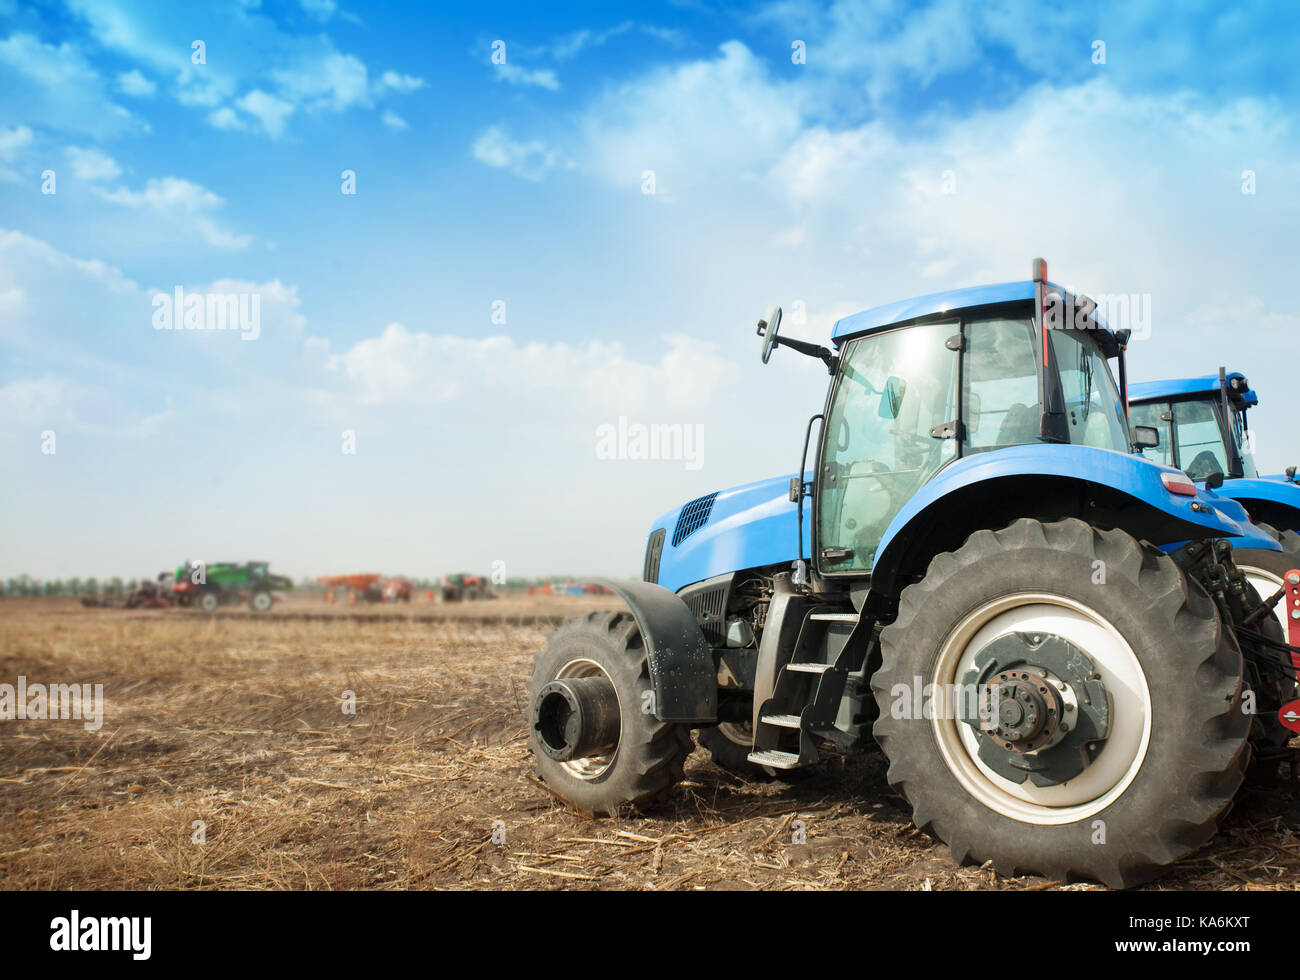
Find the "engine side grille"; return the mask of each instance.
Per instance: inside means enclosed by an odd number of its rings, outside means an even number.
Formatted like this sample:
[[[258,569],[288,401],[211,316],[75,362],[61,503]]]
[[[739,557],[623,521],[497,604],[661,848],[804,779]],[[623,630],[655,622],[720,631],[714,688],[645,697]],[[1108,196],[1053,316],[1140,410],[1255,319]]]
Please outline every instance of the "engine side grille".
[[[660,561],[667,529],[660,528],[653,531],[648,540],[645,557],[643,580],[650,583],[658,583]]]
[[[703,526],[708,520],[715,500],[718,494],[715,492],[688,502],[683,508],[675,527],[671,544],[676,548],[686,538]]]
[[[683,595],[683,601],[690,608],[706,637],[715,647],[725,644],[725,611],[728,593],[728,587],[723,585]]]

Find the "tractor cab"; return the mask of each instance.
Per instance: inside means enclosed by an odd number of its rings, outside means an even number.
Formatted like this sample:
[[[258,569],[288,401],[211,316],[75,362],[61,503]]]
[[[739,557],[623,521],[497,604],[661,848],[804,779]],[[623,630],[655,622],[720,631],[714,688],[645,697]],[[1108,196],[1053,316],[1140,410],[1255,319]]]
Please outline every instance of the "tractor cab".
[[[1157,462],[1184,470],[1194,481],[1201,482],[1212,479],[1255,479],[1259,476],[1247,436],[1247,411],[1258,404],[1258,397],[1240,372],[1227,373],[1222,367],[1217,375],[1134,384],[1130,393],[1130,415],[1135,424],[1156,428],[1160,434],[1159,446],[1143,449],[1144,456]]]
[[[1056,443],[1130,454],[1134,449],[1120,388],[1108,368],[1108,359],[1122,356],[1125,337],[1109,330],[1091,301],[1048,281],[1041,261],[1035,279],[945,292],[871,310],[838,321],[832,335],[838,354],[779,337],[779,310],[760,326],[766,354],[782,344],[824,359],[833,372],[811,492],[816,541],[812,571],[828,578],[871,572],[888,529],[910,501],[944,468],[998,449]]]

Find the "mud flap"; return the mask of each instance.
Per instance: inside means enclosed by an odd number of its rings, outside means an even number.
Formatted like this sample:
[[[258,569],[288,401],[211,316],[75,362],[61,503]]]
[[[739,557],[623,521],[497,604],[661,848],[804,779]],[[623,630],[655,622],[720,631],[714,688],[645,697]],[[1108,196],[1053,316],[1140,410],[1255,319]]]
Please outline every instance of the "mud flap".
[[[627,580],[591,579],[592,583],[607,587],[623,600],[636,621],[645,645],[655,700],[653,706],[637,706],[641,710],[648,710],[662,721],[689,724],[710,724],[717,721],[717,677],[712,651],[692,612],[677,595],[656,584]]]

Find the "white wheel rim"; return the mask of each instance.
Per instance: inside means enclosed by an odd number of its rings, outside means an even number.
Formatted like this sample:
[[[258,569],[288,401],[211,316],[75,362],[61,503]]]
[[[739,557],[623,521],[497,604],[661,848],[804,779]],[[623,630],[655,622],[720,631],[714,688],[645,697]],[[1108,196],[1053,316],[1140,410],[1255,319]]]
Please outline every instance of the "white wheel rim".
[[[271,596],[264,594],[259,594],[254,597],[254,608],[260,611],[264,611],[270,608],[271,604]]]
[[[1239,564],[1239,568],[1263,600],[1267,600],[1284,586],[1282,577],[1266,570]],[[1274,605],[1272,611],[1282,630],[1284,638],[1288,636],[1287,605],[1285,598]]]
[[[1121,796],[1141,768],[1149,743],[1152,722],[1150,693],[1140,662],[1123,636],[1093,609],[1065,597],[1039,593],[1022,593],[997,599],[968,615],[952,632],[939,652],[931,682],[938,691],[961,682],[966,672],[974,667],[975,656],[993,640],[1013,632],[1051,633],[1065,638],[1089,655],[1111,698],[1111,730],[1102,750],[1077,777],[1055,786],[1039,787],[1028,781],[1019,785],[999,775],[978,758],[979,741],[971,727],[953,718],[931,718],[935,738],[948,769],[970,795],[992,810],[1018,821],[1042,826],[1070,823],[1100,812]]]
[[[617,754],[618,742],[609,754],[562,761],[561,766],[573,777],[587,781],[596,779],[606,772]],[[608,674],[601,665],[590,659],[583,658],[568,662],[556,675],[556,679],[585,677],[602,675],[610,682],[619,705],[620,719],[620,740],[621,742],[622,708],[617,689]]]
[[[752,725],[748,723],[724,722],[717,725],[719,732],[730,741],[738,745],[752,748],[753,742]]]

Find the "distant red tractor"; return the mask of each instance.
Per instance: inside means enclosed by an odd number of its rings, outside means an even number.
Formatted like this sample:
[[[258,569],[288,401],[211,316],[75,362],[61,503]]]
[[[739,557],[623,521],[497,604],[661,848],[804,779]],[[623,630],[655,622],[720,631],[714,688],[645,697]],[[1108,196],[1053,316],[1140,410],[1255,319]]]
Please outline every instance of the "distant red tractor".
[[[138,586],[127,593],[123,604],[125,608],[166,608],[174,605],[174,598],[171,589],[173,577],[172,573],[163,572],[158,575],[157,580],[141,580]]]
[[[443,601],[454,602],[496,598],[495,594],[490,588],[486,579],[482,576],[466,573],[450,574],[443,574],[441,592]]]

